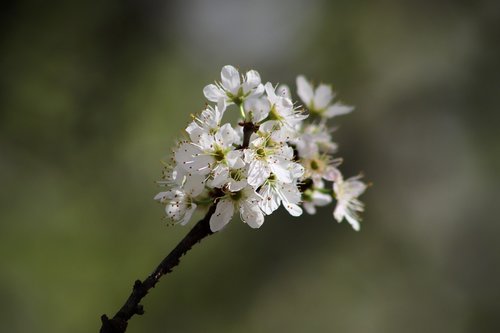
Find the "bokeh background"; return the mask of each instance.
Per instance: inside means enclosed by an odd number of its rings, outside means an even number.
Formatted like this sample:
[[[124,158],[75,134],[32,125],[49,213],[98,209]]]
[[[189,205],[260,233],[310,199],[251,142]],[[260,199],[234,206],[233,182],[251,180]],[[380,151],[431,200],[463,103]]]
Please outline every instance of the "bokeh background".
[[[349,176],[362,171],[374,185],[363,197],[367,207],[360,234],[333,220],[330,206],[315,216],[296,219],[282,212],[269,218],[258,232],[237,221],[193,249],[172,274],[164,278],[143,303],[147,314],[130,321],[129,332],[500,332],[500,226],[498,222],[500,151],[498,99],[500,91],[499,2],[495,1],[324,1],[314,0],[202,1],[75,1],[52,3],[37,1],[2,2],[0,14],[0,332],[97,332],[101,313],[113,314],[124,301],[135,279],[144,278],[189,229],[165,225],[162,207],[151,199],[158,190],[154,181],[161,176],[161,160],[168,158],[169,150],[189,120],[189,114],[201,111],[205,103],[201,88],[218,78],[221,66],[229,63],[244,69],[257,69],[265,80],[293,85],[296,74],[304,74],[318,82],[332,83],[342,100],[356,106],[356,112],[333,121],[340,129],[334,134],[345,162],[341,169]]]

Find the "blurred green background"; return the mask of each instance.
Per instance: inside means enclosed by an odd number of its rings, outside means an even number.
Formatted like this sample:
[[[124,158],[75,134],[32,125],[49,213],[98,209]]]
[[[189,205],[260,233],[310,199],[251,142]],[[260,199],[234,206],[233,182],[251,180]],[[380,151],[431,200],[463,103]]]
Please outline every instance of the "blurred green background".
[[[201,111],[205,102],[201,89],[218,77],[223,64],[258,70],[265,81],[292,84],[297,73],[333,85],[342,100],[357,107],[353,114],[333,121],[340,129],[334,134],[345,162],[341,169],[349,176],[363,171],[374,186],[362,197],[367,206],[360,234],[333,220],[329,206],[313,217],[304,216],[296,220],[282,211],[268,218],[260,231],[252,230],[238,221],[201,243],[183,259],[181,266],[163,280],[144,301],[146,316],[132,318],[128,332],[500,332],[500,250],[498,214],[500,151],[498,99],[500,90],[499,2],[495,1],[322,1],[316,0],[270,1],[75,1],[52,3],[37,1],[3,2],[0,14],[0,193],[0,332],[97,332],[101,313],[113,314],[126,298],[135,279],[144,278],[189,229],[165,226],[162,207],[151,199],[159,190],[154,182],[161,176],[161,163],[189,120],[189,114]]]

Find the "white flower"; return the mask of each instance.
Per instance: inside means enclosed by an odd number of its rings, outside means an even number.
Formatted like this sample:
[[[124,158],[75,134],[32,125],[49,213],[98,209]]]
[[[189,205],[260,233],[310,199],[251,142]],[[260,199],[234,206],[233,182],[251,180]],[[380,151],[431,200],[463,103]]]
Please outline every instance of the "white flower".
[[[294,137],[298,126],[302,121],[309,116],[301,111],[295,108],[291,99],[287,97],[286,93],[284,94],[277,95],[275,89],[272,84],[268,82],[265,86],[265,88],[270,105],[267,119],[279,124],[281,128],[284,132],[283,136]]]
[[[264,89],[261,83],[260,75],[257,71],[253,70],[248,71],[242,78],[237,69],[232,66],[228,65],[222,68],[221,73],[221,82],[217,82],[214,84],[207,85],[203,90],[205,97],[210,101],[217,102],[221,99],[230,104],[234,103],[235,104],[240,105],[244,100],[253,96],[258,96],[262,94]]]
[[[196,203],[194,202],[194,198],[200,194],[204,188],[202,179],[199,177],[193,176],[190,181],[185,182],[184,188],[179,187],[166,191],[158,193],[153,199],[165,204],[165,210],[167,217],[173,221],[183,225],[188,223],[197,207]]]
[[[309,110],[311,114],[316,114],[326,118],[332,118],[332,117],[349,113],[353,110],[353,107],[344,105],[342,103],[338,102],[331,104],[332,101],[335,96],[330,86],[321,83],[314,91],[312,84],[302,75],[297,77],[296,81],[297,87],[297,93],[303,102]]]
[[[252,122],[256,124],[260,124],[264,120],[266,119],[269,114],[271,107],[270,102],[266,96],[256,97],[247,99],[244,103],[244,107],[246,115],[245,119]]]
[[[308,178],[312,179],[315,186],[319,186],[322,181],[322,179],[333,182],[337,180],[341,175],[337,167],[343,161],[340,159],[333,159],[330,155],[322,154],[316,154],[318,155],[307,158],[301,159],[301,164],[304,168],[305,172],[304,173],[303,178],[307,179]]]
[[[302,215],[302,210],[298,205],[301,201],[301,194],[295,183],[282,183],[272,176],[268,179],[267,179],[258,192],[261,198],[259,204],[260,207],[265,214],[269,215],[275,211],[282,204],[287,211],[294,217]]]
[[[213,135],[209,134],[205,132],[201,134],[198,143],[183,141],[175,152],[175,161],[187,171],[203,175],[207,175],[217,167],[227,169],[227,160],[238,159],[242,152],[234,150],[233,144],[238,143],[239,137],[230,124],[225,124]]]
[[[316,213],[316,207],[320,207],[328,205],[332,202],[332,198],[331,193],[325,193],[324,189],[324,185],[322,182],[318,187],[314,187],[306,190],[303,194],[303,204],[302,204],[304,208],[308,214],[313,215]]]
[[[209,222],[212,233],[220,230],[229,223],[234,214],[235,209],[239,209],[241,220],[253,228],[258,228],[264,223],[264,216],[257,203],[259,198],[255,192],[251,187],[247,187],[242,190],[237,192],[231,192],[227,194],[218,201],[216,209]]]
[[[324,123],[318,124],[308,124],[302,127],[299,132],[300,136],[292,141],[298,152],[300,158],[311,158],[321,153],[332,154],[336,152],[337,148],[337,144],[333,142],[329,131]]]
[[[259,98],[251,98],[245,101],[244,103],[247,121],[251,121],[259,124],[263,122],[269,126],[267,127],[275,127],[275,131],[279,130],[283,132],[281,136],[290,138],[295,137],[295,133],[298,126],[308,116],[300,110],[297,110],[290,98],[286,87],[281,86],[278,90],[278,95],[276,92],[272,84],[268,82],[265,86],[266,95]]]
[[[294,178],[293,171],[302,167],[293,161],[293,149],[287,145],[269,145],[269,137],[258,137],[256,134],[250,142],[250,147],[244,151],[244,160],[248,165],[248,183],[252,186],[256,188],[263,184],[271,175],[271,173],[274,174],[279,181],[285,183],[291,183]]]
[[[359,180],[362,176],[356,176],[344,181],[341,177],[333,184],[333,188],[337,202],[334,212],[334,218],[340,223],[345,218],[350,223],[354,230],[359,231],[360,228],[358,212],[362,212],[364,210],[364,206],[362,202],[357,199],[366,189],[367,185]]]
[[[221,188],[227,186],[229,190],[235,192],[240,190],[247,186],[248,184],[246,177],[246,170],[244,161],[242,159],[243,154],[242,151],[231,151],[225,158],[226,163],[217,165],[213,170],[212,175],[213,180],[211,182],[211,186],[215,188]]]
[[[194,142],[199,142],[203,133],[214,134],[219,130],[222,118],[224,114],[226,107],[224,100],[221,99],[216,107],[209,106],[204,110],[201,113],[198,117],[193,116],[193,120],[186,129],[186,131],[189,135],[191,140]]]

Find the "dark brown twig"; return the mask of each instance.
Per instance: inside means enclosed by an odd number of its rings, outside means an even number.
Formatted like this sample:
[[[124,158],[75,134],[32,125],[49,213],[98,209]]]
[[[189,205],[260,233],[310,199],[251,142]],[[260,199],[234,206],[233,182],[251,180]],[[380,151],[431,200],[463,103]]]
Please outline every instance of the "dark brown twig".
[[[256,132],[259,128],[260,127],[252,122],[247,122],[243,121],[245,122],[240,122],[239,125],[243,127],[243,131],[244,135],[243,139],[243,143],[239,149],[245,149],[249,147],[250,140],[252,133]]]
[[[105,314],[101,316],[102,325],[99,333],[122,333],[126,331],[129,319],[136,314],[142,315],[144,311],[140,302],[147,294],[150,289],[153,288],[162,276],[172,271],[173,268],[179,264],[180,258],[196,244],[206,237],[212,234],[209,223],[210,218],[215,211],[215,205],[212,205],[204,218],[197,223],[173,250],[167,255],[153,272],[143,281],[137,280],[134,284],[132,292],[120,310],[110,319]]]

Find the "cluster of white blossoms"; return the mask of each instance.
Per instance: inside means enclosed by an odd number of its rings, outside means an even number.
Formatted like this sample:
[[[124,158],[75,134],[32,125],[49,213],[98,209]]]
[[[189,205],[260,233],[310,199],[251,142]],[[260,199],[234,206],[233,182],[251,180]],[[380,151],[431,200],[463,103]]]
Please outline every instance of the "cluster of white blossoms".
[[[358,212],[363,211],[363,204],[357,199],[368,187],[357,177],[345,179],[338,169],[341,159],[333,157],[337,149],[326,122],[330,118],[351,112],[351,107],[333,101],[334,95],[330,86],[321,84],[316,88],[302,76],[297,77],[297,93],[303,103],[303,108],[292,101],[288,86],[277,87],[270,83],[263,84],[257,71],[251,70],[242,76],[234,66],[223,66],[221,73],[221,81],[206,86],[203,90],[205,97],[215,105],[208,105],[186,128],[187,138],[179,143],[174,150],[171,163],[166,165],[160,185],[166,187],[166,191],[159,192],[154,198],[165,205],[166,216],[174,222],[183,225],[188,223],[197,207],[217,206],[210,218],[210,227],[213,232],[219,231],[230,222],[237,210],[242,221],[254,228],[259,228],[266,217],[282,206],[293,216],[301,216],[304,208],[308,214],[315,214],[317,206],[325,206],[336,200],[333,216],[339,222],[346,220],[356,230],[360,229]],[[223,123],[224,113],[238,110],[241,118],[237,124]]]

